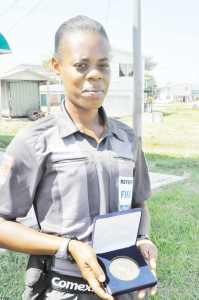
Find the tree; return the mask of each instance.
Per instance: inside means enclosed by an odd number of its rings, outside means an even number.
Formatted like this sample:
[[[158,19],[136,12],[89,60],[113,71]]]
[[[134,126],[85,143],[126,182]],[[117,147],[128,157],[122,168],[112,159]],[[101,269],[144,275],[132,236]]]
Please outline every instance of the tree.
[[[157,96],[157,84],[155,79],[153,75],[149,74],[145,74],[145,87],[144,92],[148,94],[147,95],[153,98],[154,100]]]
[[[44,57],[41,63],[42,65],[43,70],[48,73],[52,73],[52,72],[54,73],[51,62],[51,57]]]

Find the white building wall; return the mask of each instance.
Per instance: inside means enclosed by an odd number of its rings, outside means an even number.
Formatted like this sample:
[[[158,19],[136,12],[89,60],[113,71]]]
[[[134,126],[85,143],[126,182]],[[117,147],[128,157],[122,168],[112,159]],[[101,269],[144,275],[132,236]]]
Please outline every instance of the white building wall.
[[[163,100],[177,101],[182,102],[182,101],[187,102],[192,101],[194,100],[194,96],[192,92],[194,90],[199,90],[199,86],[194,85],[190,84],[182,83],[183,84],[170,85],[163,87],[162,87],[158,90],[160,91],[159,98]]]
[[[122,50],[112,50],[111,57],[112,55],[111,64],[111,81],[109,89],[104,105],[108,115],[116,117],[132,115],[133,105],[133,77],[119,76],[119,64],[133,64],[133,56],[131,52],[127,52]],[[144,58],[142,58],[142,64],[144,70]],[[144,73],[143,76],[144,79]],[[144,90],[144,85],[143,88]]]

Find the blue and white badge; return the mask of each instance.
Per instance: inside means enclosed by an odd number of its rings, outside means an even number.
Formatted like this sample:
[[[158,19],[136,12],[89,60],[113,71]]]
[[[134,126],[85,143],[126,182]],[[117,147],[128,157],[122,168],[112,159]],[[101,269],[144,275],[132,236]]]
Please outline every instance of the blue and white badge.
[[[129,210],[131,207],[132,198],[133,192],[133,177],[126,177],[120,176],[119,179],[119,211]]]

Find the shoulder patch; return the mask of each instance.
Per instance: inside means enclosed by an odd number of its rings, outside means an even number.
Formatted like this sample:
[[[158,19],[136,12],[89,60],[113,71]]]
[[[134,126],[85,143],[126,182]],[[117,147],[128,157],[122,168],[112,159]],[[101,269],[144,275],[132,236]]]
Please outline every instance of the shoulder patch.
[[[11,155],[5,154],[1,156],[0,157],[0,183],[2,186],[5,182],[7,176],[12,166],[13,161],[13,157],[9,156]]]

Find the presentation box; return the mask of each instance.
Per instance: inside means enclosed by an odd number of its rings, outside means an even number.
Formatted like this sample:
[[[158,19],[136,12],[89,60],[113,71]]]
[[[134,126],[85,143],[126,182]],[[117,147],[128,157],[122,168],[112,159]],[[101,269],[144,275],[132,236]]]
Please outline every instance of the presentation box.
[[[103,269],[106,275],[106,280],[104,284],[104,288],[109,294],[116,295],[124,294],[133,291],[144,289],[156,285],[157,281],[150,269],[147,265],[140,251],[137,247],[136,244],[142,209],[131,209],[131,210],[97,216],[94,222],[93,238],[92,239],[93,245],[92,245],[97,257],[99,263]]]

